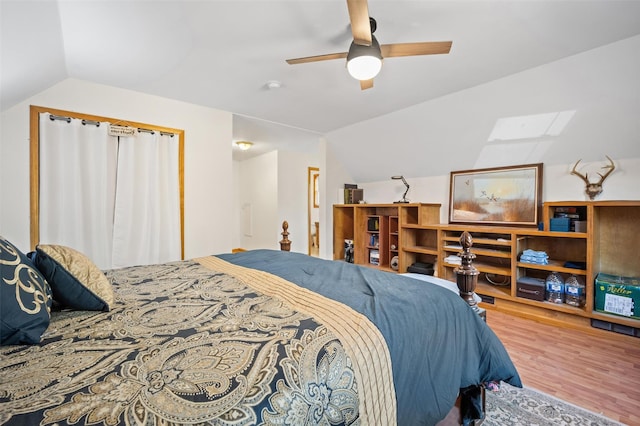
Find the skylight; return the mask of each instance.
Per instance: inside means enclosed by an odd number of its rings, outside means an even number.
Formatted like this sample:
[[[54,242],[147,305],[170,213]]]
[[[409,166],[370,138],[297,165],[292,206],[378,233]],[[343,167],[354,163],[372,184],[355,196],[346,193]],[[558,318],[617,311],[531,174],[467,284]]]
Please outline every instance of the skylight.
[[[575,110],[521,116],[500,118],[496,122],[488,140],[489,142],[527,139],[538,138],[549,136],[558,136],[564,129],[575,113]]]

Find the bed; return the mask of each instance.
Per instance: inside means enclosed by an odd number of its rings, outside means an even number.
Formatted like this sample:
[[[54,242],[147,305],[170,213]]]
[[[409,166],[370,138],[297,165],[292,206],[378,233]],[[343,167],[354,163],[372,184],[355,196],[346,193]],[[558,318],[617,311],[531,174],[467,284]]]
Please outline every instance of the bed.
[[[65,247],[43,246],[27,256],[1,237],[3,335],[0,350],[0,425],[56,425],[79,424],[130,425],[253,425],[257,424],[358,425],[434,425],[446,418],[456,403],[462,406],[466,422],[481,416],[480,398],[483,384],[505,382],[521,387],[520,378],[504,347],[484,321],[453,291],[421,280],[341,262],[324,260],[286,251],[258,250],[100,272],[82,254]],[[31,311],[38,304],[40,317],[49,310],[49,319],[31,331],[32,344],[15,344],[16,335],[6,332],[4,322],[16,319],[20,314],[15,307],[5,306],[12,293]],[[83,266],[74,270],[73,264],[80,259]]]

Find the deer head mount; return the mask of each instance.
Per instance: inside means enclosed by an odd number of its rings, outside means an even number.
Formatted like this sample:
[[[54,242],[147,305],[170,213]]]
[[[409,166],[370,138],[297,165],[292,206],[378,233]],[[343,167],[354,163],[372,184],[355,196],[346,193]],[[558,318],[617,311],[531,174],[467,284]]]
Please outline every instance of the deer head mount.
[[[579,173],[576,169],[581,160],[578,160],[572,169],[571,174],[578,176],[585,182],[586,186],[585,191],[591,201],[603,191],[602,185],[605,179],[612,173],[615,168],[615,165],[613,161],[610,157],[606,156],[610,164],[603,166],[602,169],[607,169],[606,173],[603,174],[599,173],[600,178],[598,182],[590,182],[587,173],[583,174]]]

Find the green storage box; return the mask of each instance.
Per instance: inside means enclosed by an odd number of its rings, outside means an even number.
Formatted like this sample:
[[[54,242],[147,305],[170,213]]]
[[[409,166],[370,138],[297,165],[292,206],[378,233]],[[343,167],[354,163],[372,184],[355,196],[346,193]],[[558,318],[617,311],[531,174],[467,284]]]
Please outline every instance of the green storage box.
[[[601,312],[623,316],[631,318],[640,319],[640,278],[634,277],[625,277],[602,273],[599,273],[596,278],[595,285],[595,309]]]

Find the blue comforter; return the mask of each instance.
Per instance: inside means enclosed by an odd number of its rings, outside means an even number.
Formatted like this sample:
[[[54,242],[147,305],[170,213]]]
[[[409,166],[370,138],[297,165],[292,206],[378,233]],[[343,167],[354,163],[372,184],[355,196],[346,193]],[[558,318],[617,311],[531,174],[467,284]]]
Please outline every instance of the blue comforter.
[[[369,318],[378,328],[386,340],[391,357],[394,382],[397,399],[399,425],[432,425],[444,418],[453,405],[461,389],[477,386],[489,381],[503,381],[518,387],[522,386],[519,376],[503,345],[491,329],[459,296],[444,288],[399,275],[347,263],[319,259],[301,254],[271,250],[255,250],[241,253],[217,255],[222,259],[231,263],[268,272],[327,297],[345,304]]]

